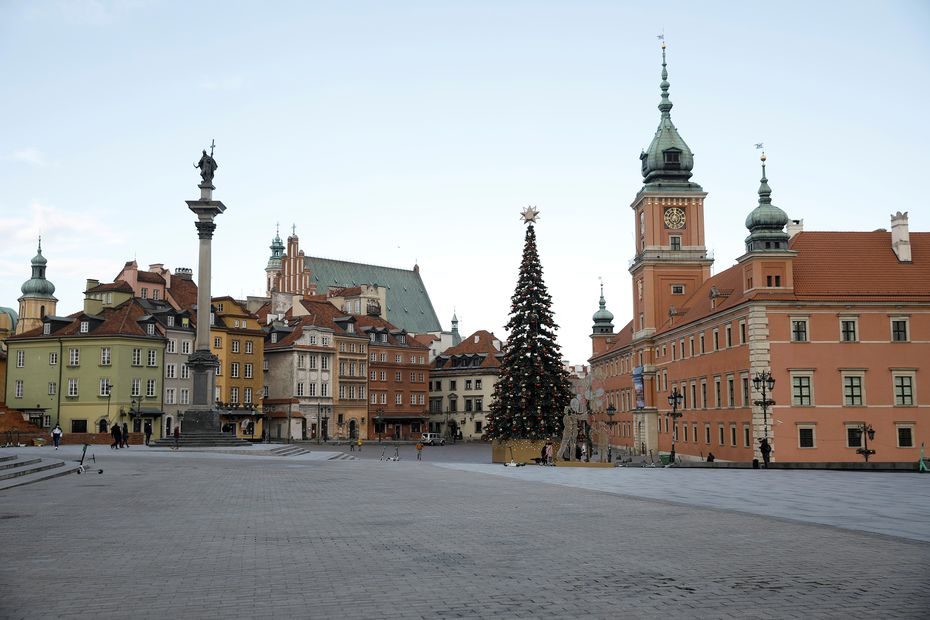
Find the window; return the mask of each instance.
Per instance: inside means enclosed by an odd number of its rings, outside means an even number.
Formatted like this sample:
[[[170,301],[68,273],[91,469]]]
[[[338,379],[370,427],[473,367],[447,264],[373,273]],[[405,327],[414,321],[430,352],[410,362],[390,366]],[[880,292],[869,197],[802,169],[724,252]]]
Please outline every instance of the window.
[[[24,394],[24,381],[20,379],[15,380],[15,391],[14,389],[15,398],[19,398],[19,399],[23,398]]]
[[[131,389],[130,396],[141,396],[141,378],[131,378]]]
[[[215,337],[214,340],[214,349],[218,349],[222,348],[222,339],[219,337]],[[277,334],[273,334],[274,337]]]
[[[176,392],[175,388],[167,388],[165,391],[165,404],[170,405],[175,404],[175,396]]]
[[[906,342],[908,339],[908,323],[907,319],[892,319],[892,341],[897,342]]]
[[[743,447],[748,448],[751,446],[750,427],[748,424],[743,424]]]
[[[16,366],[19,368],[23,368],[25,364],[25,351],[21,350],[18,350],[16,356]]]
[[[190,367],[185,364],[181,366],[181,379],[188,379],[190,376]]]
[[[157,300],[160,298],[160,293],[159,289],[153,289],[152,299]]]
[[[149,349],[147,357],[148,357],[147,361],[149,367],[153,367],[157,366],[157,350]]]
[[[248,354],[252,354],[253,352],[253,342],[251,341],[246,341],[245,344],[245,353]]]
[[[706,352],[705,345],[705,336],[702,332],[699,337],[700,349],[700,353],[703,354]]]
[[[232,353],[239,353],[240,351],[240,341],[238,340],[233,340],[231,343],[231,349]]]
[[[87,433],[87,419],[74,419],[71,423],[71,433]]]
[[[475,389],[477,390],[481,390],[482,388],[482,379],[476,379],[475,382]]]
[[[396,371],[398,372],[395,372],[395,382],[399,382],[402,380],[402,376],[400,371]]]
[[[711,442],[711,428],[710,424],[705,424],[704,428],[705,432],[705,443],[709,445]]]
[[[176,353],[177,349],[177,341],[174,339],[169,339],[166,344],[166,353],[172,354]]]
[[[190,354],[191,352],[191,341],[185,340],[186,341],[182,341],[182,345],[181,350],[182,354]]]
[[[80,362],[80,352],[78,348],[69,348],[69,366],[79,366]]]
[[[721,386],[721,379],[718,377],[714,379],[715,395],[715,407],[719,409],[722,405]]]
[[[410,395],[410,405],[416,405],[416,394],[412,393]]]
[[[726,347],[732,347],[733,343],[732,342],[732,325],[727,325],[725,329],[726,337]]]
[[[239,378],[240,367],[238,362],[232,362],[230,368],[230,376],[233,378]]]
[[[386,371],[381,370],[379,374],[380,381],[384,382],[384,381],[388,380],[386,378]]]
[[[377,404],[378,397],[377,393],[370,393],[370,403],[373,404]]]
[[[701,380],[701,408],[706,410],[708,406],[707,391],[707,385],[706,380]]]
[[[317,367],[317,356],[315,355],[310,355],[309,357],[308,355],[309,368],[312,369],[316,369]]]
[[[147,299],[148,295],[148,288],[144,287],[142,288],[141,289],[141,298],[143,299]]]
[[[894,393],[896,406],[913,406],[914,402],[913,385],[913,375],[897,374],[893,376]]]
[[[792,375],[792,406],[812,406],[812,394],[811,375]]]
[[[742,404],[744,407],[750,405],[750,400],[749,379],[748,375],[741,376],[742,392]]]
[[[672,235],[669,237],[670,241],[670,246],[671,250],[676,251],[681,250],[681,236],[676,235]]]
[[[863,379],[862,375],[843,375],[844,406],[861,406],[864,404],[863,393]]]
[[[131,366],[141,366],[141,360],[142,350],[139,348],[135,348],[132,350],[131,361]]]
[[[483,411],[483,400],[482,398],[474,399],[474,403],[475,411],[479,411],[477,412]],[[423,404],[422,400],[423,398],[421,394],[421,400],[420,404]]]
[[[273,343],[277,343],[278,341],[278,332],[277,334],[276,332],[271,334],[271,342]]]
[[[175,326],[175,317],[172,315],[170,315],[166,317],[166,323],[168,327],[172,327]]]
[[[395,394],[395,404],[400,405],[402,404],[402,393],[398,392],[396,393]]]
[[[309,335],[309,344],[312,345],[316,345],[317,343],[317,336],[313,334]]]
[[[156,379],[148,379],[146,383],[146,397],[156,397]]]
[[[896,424],[897,440],[897,448],[914,448],[913,429],[913,425],[909,424]]]
[[[168,379],[172,379],[176,378],[176,364],[167,364],[165,368],[165,377]]]
[[[147,335],[155,335],[155,326],[153,323],[149,323],[147,324],[146,325],[146,331]]]
[[[300,397],[304,396],[304,383],[302,382],[298,382],[296,386],[296,394],[299,398]]]
[[[239,387],[230,387],[230,403],[235,404],[239,403]]]
[[[808,319],[791,319],[791,340],[794,342],[808,342]]]
[[[51,352],[49,355],[49,365],[53,366],[58,364],[58,352]]]
[[[406,344],[406,336],[402,334],[400,335],[398,335],[397,339],[399,344]]]
[[[307,358],[306,354],[298,354],[297,359],[297,368],[300,369],[305,369],[306,367],[306,358]]]
[[[665,164],[675,165],[680,164],[680,151],[676,150],[667,150],[663,152],[664,160]]]
[[[735,406],[735,381],[734,377],[730,376],[727,379],[727,383],[728,399],[727,406],[731,408]]]
[[[57,393],[57,386],[56,382],[49,382],[48,385],[48,395],[53,396]]]
[[[693,336],[689,338],[689,355],[693,357],[695,354],[694,338]]]
[[[809,426],[798,426],[798,448],[815,448],[815,427],[811,425]]]
[[[418,358],[418,362],[419,364],[423,364],[425,363],[425,359],[423,355],[419,355]]]
[[[861,448],[863,445],[863,434],[858,424],[854,425],[846,425],[846,447],[853,448]]]
[[[718,352],[719,348],[719,332],[716,328],[713,331],[713,350]]]
[[[857,319],[844,319],[840,321],[841,327],[841,342],[853,342],[857,341]]]
[[[457,388],[457,384],[456,380],[450,380],[449,383],[449,390],[454,392]]]
[[[249,386],[244,389],[244,404],[252,404],[253,390]]]
[[[190,397],[188,388],[180,388],[180,404],[184,405],[189,404]]]
[[[379,355],[379,361],[383,363],[387,362],[387,356],[386,352],[381,352]]]
[[[740,340],[740,344],[746,344],[746,325],[745,321],[739,321]]]
[[[737,446],[737,426],[734,424],[730,424],[730,432],[731,446]]]
[[[320,357],[320,362],[321,362],[320,366],[321,370],[327,370],[329,367],[329,357],[324,355]]]
[[[718,424],[718,441],[721,446],[725,445],[725,428],[724,424]]]
[[[43,335],[49,335],[51,332],[51,324],[49,323],[44,323],[43,326]]]
[[[253,364],[247,362],[244,366],[244,376],[247,380],[253,378]]]
[[[684,295],[685,291],[684,285],[679,284],[671,285],[671,293],[674,295]]]
[[[79,329],[80,333],[84,334],[89,332],[89,322],[87,321],[82,321],[81,320]]]
[[[370,380],[372,381],[376,381],[378,377],[378,372],[374,370],[373,369],[370,373]]]
[[[402,355],[398,354],[395,354],[395,363],[402,363]]]
[[[78,383],[78,379],[74,378],[68,379],[68,386],[67,397],[77,397],[79,394]]]

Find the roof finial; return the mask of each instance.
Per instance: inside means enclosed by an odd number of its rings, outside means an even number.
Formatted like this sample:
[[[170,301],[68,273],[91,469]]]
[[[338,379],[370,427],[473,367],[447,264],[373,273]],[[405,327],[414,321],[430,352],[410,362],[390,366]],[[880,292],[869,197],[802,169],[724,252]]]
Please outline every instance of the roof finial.
[[[771,189],[768,184],[768,180],[766,176],[766,160],[767,158],[764,150],[762,150],[760,158],[762,169],[762,177],[760,181],[759,194],[759,204],[771,204]],[[755,145],[757,149],[765,149],[763,143],[759,143]]]
[[[673,105],[669,99],[669,87],[667,66],[666,59],[666,45],[663,33],[657,37],[662,41],[661,45],[662,51],[662,70],[661,75],[662,79],[660,86],[662,92],[661,97],[661,101],[658,107],[661,112],[663,117],[669,117]]]
[[[41,235],[39,235],[38,238],[38,253],[41,254]]]

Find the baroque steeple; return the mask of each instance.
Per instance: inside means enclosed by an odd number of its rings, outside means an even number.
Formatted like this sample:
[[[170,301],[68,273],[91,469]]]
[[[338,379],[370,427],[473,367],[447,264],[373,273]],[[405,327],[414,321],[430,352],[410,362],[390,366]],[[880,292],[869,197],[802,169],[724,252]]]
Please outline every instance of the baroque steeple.
[[[39,237],[37,255],[31,260],[32,268],[32,277],[22,285],[21,290],[24,297],[51,298],[55,292],[55,288],[54,284],[47,280],[45,275],[47,260],[42,254],[41,241],[41,237]]]
[[[783,210],[772,204],[771,191],[766,174],[766,156],[763,150],[761,157],[762,167],[762,177],[760,181],[758,205],[746,218],[745,224],[751,234],[745,239],[747,252],[771,250],[784,250],[788,248],[789,235],[783,230],[790,219]]]
[[[270,246],[271,251],[271,255],[268,262],[267,268],[270,269],[281,268],[281,262],[285,249],[284,243],[280,237],[279,226],[276,224],[276,234]]]
[[[599,308],[593,316],[593,334],[612,334],[614,327],[612,323],[614,315],[606,309],[606,303],[603,290],[603,284],[601,284],[600,291]]]
[[[675,190],[683,186],[701,191],[699,185],[689,182],[693,166],[693,153],[679,134],[669,115],[673,105],[669,98],[669,87],[666,57],[666,47],[663,40],[662,47],[661,98],[658,108],[661,114],[658,128],[648,148],[640,154],[645,186],[659,187],[671,184]]]

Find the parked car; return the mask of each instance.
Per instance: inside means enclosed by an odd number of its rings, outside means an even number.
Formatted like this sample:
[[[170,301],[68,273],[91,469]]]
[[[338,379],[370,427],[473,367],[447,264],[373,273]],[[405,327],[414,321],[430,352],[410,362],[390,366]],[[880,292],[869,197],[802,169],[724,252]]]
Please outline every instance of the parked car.
[[[422,433],[420,441],[425,444],[432,446],[438,445],[442,446],[445,445],[445,439],[438,433]]]

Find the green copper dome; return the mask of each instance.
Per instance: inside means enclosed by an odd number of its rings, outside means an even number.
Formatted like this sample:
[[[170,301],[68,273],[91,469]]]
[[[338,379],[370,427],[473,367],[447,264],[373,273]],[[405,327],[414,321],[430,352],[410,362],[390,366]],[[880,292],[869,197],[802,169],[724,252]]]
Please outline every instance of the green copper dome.
[[[273,243],[269,246],[272,252],[267,265],[267,269],[273,269],[280,268],[282,264],[282,259],[285,249],[283,242],[280,237],[278,228],[276,230],[276,235],[272,242]]]
[[[780,208],[772,204],[771,197],[772,191],[768,184],[765,168],[766,157],[764,151],[761,157],[762,165],[762,177],[760,182],[758,206],[747,216],[745,224],[750,233],[746,240],[747,251],[771,250],[783,250],[788,248],[789,235],[783,230],[789,221],[787,214]]]
[[[654,137],[649,146],[640,156],[645,184],[660,184],[664,182],[689,182],[694,163],[692,151],[681,137],[671,120],[670,113],[673,105],[669,99],[669,87],[665,47],[663,43],[662,52],[662,79],[660,86],[662,92],[659,107],[661,114],[660,122]]]
[[[55,286],[45,278],[45,273],[47,260],[41,253],[41,237],[39,241],[37,254],[32,260],[32,278],[24,283],[21,288],[24,297],[40,297],[42,298],[51,297],[55,291]]]
[[[612,322],[614,315],[606,309],[606,302],[603,293],[603,285],[601,285],[601,293],[599,303],[599,309],[593,314],[593,333],[598,334],[613,333],[613,326]]]

